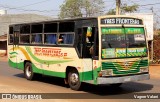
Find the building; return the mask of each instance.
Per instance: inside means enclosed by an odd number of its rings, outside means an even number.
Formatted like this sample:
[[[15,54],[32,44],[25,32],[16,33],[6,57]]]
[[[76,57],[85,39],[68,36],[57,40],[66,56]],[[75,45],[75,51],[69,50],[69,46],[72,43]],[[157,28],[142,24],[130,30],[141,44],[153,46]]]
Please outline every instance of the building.
[[[24,23],[31,22],[42,21],[47,20],[45,21],[50,20],[53,18],[46,16],[34,14],[4,14],[6,15],[1,15],[0,18],[0,35],[3,35],[8,33],[8,26],[11,24]]]
[[[4,56],[8,53],[6,53],[7,49],[7,34],[3,35],[1,35],[0,38],[0,57],[3,56]]]
[[[7,10],[0,10],[0,15],[6,15],[7,14]]]
[[[34,22],[43,21],[52,20],[53,18],[46,16],[34,14],[8,14],[4,13],[7,11],[1,13],[3,14],[0,14],[0,55],[4,55],[4,52],[6,55],[7,47],[7,37],[9,26],[9,25],[13,24],[22,23]]]

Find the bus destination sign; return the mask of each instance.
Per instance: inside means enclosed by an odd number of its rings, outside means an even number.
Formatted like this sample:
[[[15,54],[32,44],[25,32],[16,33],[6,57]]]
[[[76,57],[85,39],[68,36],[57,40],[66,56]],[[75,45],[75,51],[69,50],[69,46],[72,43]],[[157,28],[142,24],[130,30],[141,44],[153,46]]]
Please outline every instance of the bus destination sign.
[[[138,25],[142,25],[142,20],[141,19],[131,18],[121,18],[117,17],[119,18],[105,18],[101,19],[101,24],[125,24]]]

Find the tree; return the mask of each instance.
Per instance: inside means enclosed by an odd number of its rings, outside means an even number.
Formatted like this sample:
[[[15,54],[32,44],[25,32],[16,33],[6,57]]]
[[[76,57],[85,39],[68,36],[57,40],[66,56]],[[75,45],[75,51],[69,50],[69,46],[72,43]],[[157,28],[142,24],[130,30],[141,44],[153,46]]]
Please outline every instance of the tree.
[[[103,12],[104,4],[103,0],[65,0],[63,4],[60,7],[60,11],[59,18],[69,18],[84,17],[97,16],[102,14]]]
[[[60,10],[59,18],[71,18],[78,17],[82,17],[81,8],[81,2],[80,1],[82,0],[66,0],[63,2],[65,3],[60,6],[61,12]]]
[[[121,12],[124,13],[132,13],[138,10],[139,6],[136,4],[134,4],[130,6],[126,5],[128,4],[123,4],[121,8]]]
[[[102,15],[103,14],[104,4],[103,0],[82,0],[82,9],[83,15],[87,17],[94,16]]]
[[[114,9],[109,10],[106,14],[109,15],[115,15],[116,14],[116,10]]]
[[[130,6],[126,5],[128,4],[123,4],[121,7],[121,12],[122,14],[127,13],[132,13],[138,10],[139,6],[136,4],[134,4]],[[109,15],[115,15],[116,14],[116,10],[114,9],[109,10],[106,14]]]

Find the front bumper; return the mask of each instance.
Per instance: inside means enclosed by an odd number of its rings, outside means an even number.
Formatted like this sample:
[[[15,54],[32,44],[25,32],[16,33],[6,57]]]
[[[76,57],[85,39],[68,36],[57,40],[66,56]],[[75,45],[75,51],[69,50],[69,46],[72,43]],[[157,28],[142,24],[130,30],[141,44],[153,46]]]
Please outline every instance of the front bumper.
[[[133,81],[147,80],[150,79],[150,75],[148,74],[142,74],[140,75],[133,75],[129,76],[115,77],[108,77],[110,78],[104,77],[98,77],[97,80],[97,84],[110,84],[123,83]]]

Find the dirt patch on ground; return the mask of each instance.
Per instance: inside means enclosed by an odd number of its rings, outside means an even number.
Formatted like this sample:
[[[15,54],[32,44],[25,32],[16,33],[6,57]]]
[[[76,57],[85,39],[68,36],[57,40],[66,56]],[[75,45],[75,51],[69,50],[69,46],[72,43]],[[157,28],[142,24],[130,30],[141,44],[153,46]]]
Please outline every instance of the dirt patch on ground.
[[[0,55],[0,61],[7,61],[8,60],[7,56],[3,55]]]
[[[149,68],[149,72],[151,76],[152,77],[150,78],[155,77],[160,79],[160,65],[156,64],[157,65],[151,65]]]

